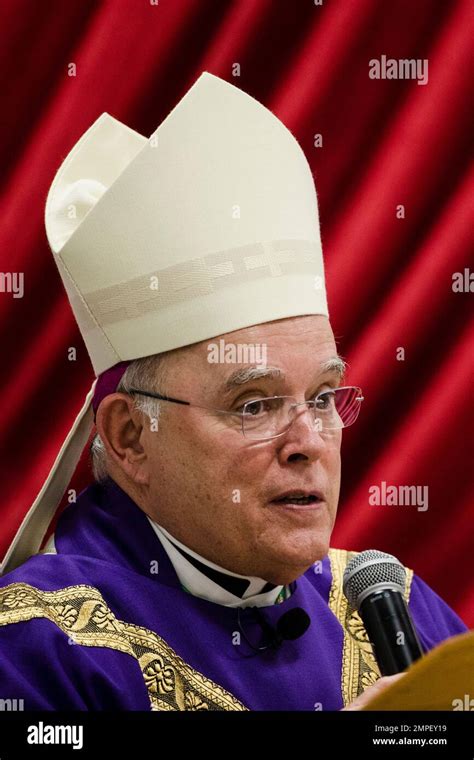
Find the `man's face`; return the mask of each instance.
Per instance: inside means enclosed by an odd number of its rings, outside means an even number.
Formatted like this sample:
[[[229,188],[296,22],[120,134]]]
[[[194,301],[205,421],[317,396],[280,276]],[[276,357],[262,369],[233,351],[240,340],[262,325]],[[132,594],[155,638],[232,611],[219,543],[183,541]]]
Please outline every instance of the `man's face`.
[[[327,553],[336,514],[340,484],[340,430],[320,435],[307,406],[300,406],[292,426],[283,436],[259,442],[243,437],[238,419],[163,401],[158,433],[146,428],[143,434],[143,443],[147,456],[147,490],[140,507],[180,541],[206,558],[229,570],[240,574],[257,576],[274,583],[289,583]],[[337,371],[321,372],[322,364],[338,356],[333,334],[327,317],[310,315],[257,325],[220,336],[227,344],[258,344],[266,347],[266,365],[281,370],[281,376],[263,378],[239,384],[226,396],[225,382],[236,370],[247,368],[250,364],[210,363],[209,343],[219,344],[219,338],[186,347],[171,357],[166,376],[166,392],[172,397],[223,410],[237,410],[245,401],[277,395],[293,396],[299,401],[312,399],[319,391],[341,384]],[[279,493],[300,491],[319,492],[323,500],[305,509],[271,503]]]

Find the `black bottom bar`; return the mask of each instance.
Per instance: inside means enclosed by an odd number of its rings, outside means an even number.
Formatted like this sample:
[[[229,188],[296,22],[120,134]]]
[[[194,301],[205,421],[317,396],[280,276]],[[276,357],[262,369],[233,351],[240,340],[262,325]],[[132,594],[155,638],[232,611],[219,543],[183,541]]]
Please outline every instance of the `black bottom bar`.
[[[132,753],[131,760],[159,755],[160,750],[168,756],[174,751],[181,756],[188,746],[194,753],[197,749],[224,757],[235,750],[246,755],[254,745],[248,741],[258,739],[260,748],[280,754],[284,745],[292,757],[297,753],[319,757],[323,751],[348,752],[348,757],[391,757],[404,756],[426,758],[448,757],[459,759],[473,757],[474,712],[264,712],[230,713],[219,712],[155,713],[123,712],[119,713],[47,712],[12,713],[0,712],[0,760],[16,760],[23,757],[86,758],[124,756],[129,749]]]

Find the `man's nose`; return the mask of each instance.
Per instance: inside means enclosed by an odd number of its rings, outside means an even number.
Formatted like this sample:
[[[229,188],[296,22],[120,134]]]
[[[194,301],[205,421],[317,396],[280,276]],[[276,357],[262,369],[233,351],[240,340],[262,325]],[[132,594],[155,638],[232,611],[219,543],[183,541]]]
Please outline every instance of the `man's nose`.
[[[314,406],[309,402],[300,403],[294,408],[293,413],[294,417],[290,427],[282,439],[283,444],[280,450],[285,459],[304,458],[310,460],[315,460],[320,457],[327,444],[321,433],[320,425],[315,418]]]

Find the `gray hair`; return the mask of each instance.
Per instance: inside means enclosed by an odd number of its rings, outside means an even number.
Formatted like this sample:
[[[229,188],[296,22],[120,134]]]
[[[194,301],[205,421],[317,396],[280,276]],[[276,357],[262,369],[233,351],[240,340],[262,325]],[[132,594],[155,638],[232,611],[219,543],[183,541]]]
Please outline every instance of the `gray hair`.
[[[133,361],[127,368],[115,391],[127,393],[134,387],[144,390],[164,394],[163,382],[166,371],[166,354],[157,354]],[[103,481],[108,477],[107,453],[102,440],[97,432],[92,441],[90,447],[91,466],[95,480],[99,482]],[[141,412],[151,420],[158,420],[161,412],[161,406],[159,400],[144,396],[135,395],[134,408]]]

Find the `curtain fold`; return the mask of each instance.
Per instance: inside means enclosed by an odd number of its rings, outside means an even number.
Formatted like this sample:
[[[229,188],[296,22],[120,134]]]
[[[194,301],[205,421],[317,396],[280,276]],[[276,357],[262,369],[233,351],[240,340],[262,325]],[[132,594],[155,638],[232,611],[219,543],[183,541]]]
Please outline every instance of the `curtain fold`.
[[[348,383],[362,385],[366,399],[358,423],[344,434],[342,495],[332,545],[357,550],[376,548],[391,552],[421,575],[470,625],[474,625],[474,580],[472,576],[473,332],[467,293],[453,291],[452,275],[469,267],[474,175],[468,159],[472,110],[472,5],[471,1],[401,0],[383,4],[380,0],[276,2],[268,0],[161,0],[157,3],[120,0],[36,3],[32,0],[4,0],[0,5],[1,138],[0,143],[0,271],[24,273],[24,298],[0,291],[2,499],[1,557],[41,486],[92,382],[93,372],[45,239],[43,216],[47,191],[58,166],[77,139],[104,110],[145,135],[150,135],[204,69],[239,86],[274,111],[300,141],[314,173],[318,193],[331,318],[340,351],[350,363]],[[369,79],[369,61],[386,58],[427,60],[429,76],[425,86],[409,79]],[[427,488],[428,508],[370,504],[371,487],[383,484]],[[80,491],[92,478],[85,453],[70,487]],[[67,360],[70,346],[77,348],[77,361]],[[68,76],[69,64],[76,64],[76,76]],[[315,135],[322,136],[322,147],[315,147]]]

